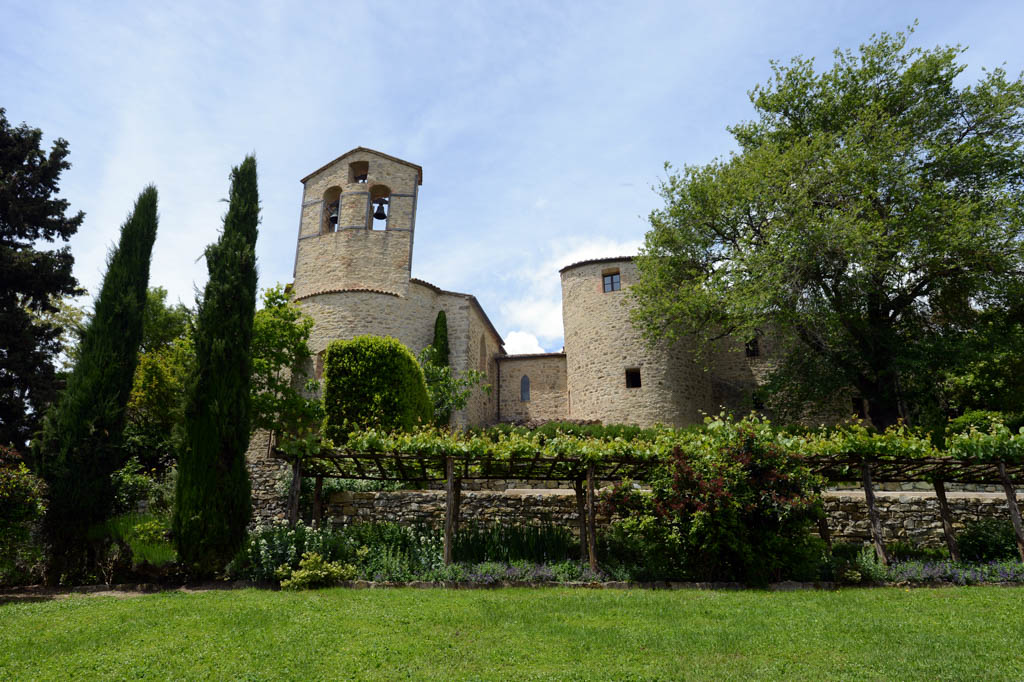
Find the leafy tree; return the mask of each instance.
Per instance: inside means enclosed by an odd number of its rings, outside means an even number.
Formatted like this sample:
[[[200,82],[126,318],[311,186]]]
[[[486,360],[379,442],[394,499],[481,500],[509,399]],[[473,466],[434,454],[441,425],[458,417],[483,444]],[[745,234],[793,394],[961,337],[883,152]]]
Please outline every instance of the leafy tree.
[[[479,386],[485,393],[489,394],[491,387],[482,383],[486,376],[482,371],[469,369],[457,376],[446,362],[442,361],[435,345],[429,345],[422,350],[417,359],[423,371],[429,398],[433,406],[433,423],[440,427],[447,426],[450,422],[452,413],[465,408],[474,387]]]
[[[191,333],[186,333],[168,345],[140,354],[127,407],[127,418],[124,434],[124,442],[129,455],[137,460],[146,470],[161,473],[175,461],[180,447],[181,430],[184,420],[184,400],[186,383],[195,369],[195,349]]]
[[[758,118],[729,128],[740,148],[728,158],[670,173],[659,189],[666,205],[649,216],[652,227],[638,261],[641,282],[633,288],[635,319],[650,339],[695,336],[704,348],[720,335],[752,338],[758,329],[775,327],[793,346],[781,372],[797,400],[821,397],[850,386],[867,402],[870,419],[880,428],[911,415],[906,406],[937,404],[935,374],[956,361],[959,344],[981,315],[1003,317],[1010,303],[1009,289],[1024,273],[1022,181],[1024,177],[1024,81],[1008,79],[1003,69],[988,70],[977,84],[958,87],[963,47],[907,48],[905,34],[880,34],[855,53],[837,50],[832,69],[816,73],[812,60],[796,58],[787,67],[773,63],[774,79],[749,93]]]
[[[36,523],[45,510],[43,487],[40,480],[29,471],[19,452],[0,444],[0,584],[5,585],[31,581],[35,577],[33,569],[39,562],[39,552],[37,543],[32,542]]]
[[[67,571],[82,568],[87,530],[107,518],[114,494],[110,475],[127,460],[121,441],[125,412],[143,333],[143,318],[152,249],[157,229],[157,191],[150,185],[140,194],[132,213],[122,227],[120,241],[108,258],[108,267],[90,319],[82,335],[76,363],[64,391],[44,419],[41,436],[32,444],[37,466],[49,489],[49,505],[44,524],[51,551],[48,581],[55,582]]]
[[[253,427],[265,429],[281,435],[296,434],[314,427],[320,414],[318,398],[309,395],[319,389],[318,383],[305,383],[305,367],[311,355],[308,345],[309,336],[313,327],[313,320],[291,304],[291,292],[279,284],[263,291],[263,307],[255,313],[253,336],[253,374],[252,393]]]
[[[41,147],[42,132],[25,124],[13,128],[7,121],[4,108],[0,108],[0,444],[23,446],[34,431],[46,407],[55,397],[57,389],[54,360],[60,351],[61,328],[45,315],[56,312],[55,300],[80,292],[72,272],[73,258],[68,247],[56,249],[36,249],[37,241],[68,241],[82,223],[85,214],[66,215],[70,203],[57,197],[61,172],[69,168],[67,141],[57,138],[47,155]]]
[[[244,458],[249,441],[251,418],[250,384],[252,373],[251,345],[257,281],[255,251],[259,214],[256,163],[251,155],[232,171],[229,206],[220,240],[206,249],[209,278],[197,310],[195,330],[196,370],[188,385],[184,421],[184,439],[179,459],[173,528],[180,559],[197,575],[211,575],[223,568],[242,544],[251,514],[250,484]]]
[[[176,460],[184,414],[184,398],[185,384],[195,367],[195,350],[191,332],[192,311],[181,304],[166,305],[166,290],[159,286],[148,289],[145,311],[143,340],[129,400],[124,439],[126,450],[146,471],[161,474]]]
[[[145,353],[172,345],[175,341],[183,337],[192,321],[192,311],[181,303],[170,305],[166,303],[167,291],[162,287],[153,287],[148,290],[144,316],[144,335],[141,347],[141,352]]]

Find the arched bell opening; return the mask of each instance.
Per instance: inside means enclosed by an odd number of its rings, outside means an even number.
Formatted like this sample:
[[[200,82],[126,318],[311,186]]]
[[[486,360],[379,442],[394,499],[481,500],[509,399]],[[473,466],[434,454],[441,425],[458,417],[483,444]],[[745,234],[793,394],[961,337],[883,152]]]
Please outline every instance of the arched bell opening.
[[[340,202],[341,188],[336,186],[332,186],[326,190],[323,196],[321,234],[337,231],[340,214],[341,206]]]
[[[387,186],[381,185],[373,185],[370,190],[370,199],[368,227],[375,230],[387,230],[390,209],[390,203],[391,191]]]

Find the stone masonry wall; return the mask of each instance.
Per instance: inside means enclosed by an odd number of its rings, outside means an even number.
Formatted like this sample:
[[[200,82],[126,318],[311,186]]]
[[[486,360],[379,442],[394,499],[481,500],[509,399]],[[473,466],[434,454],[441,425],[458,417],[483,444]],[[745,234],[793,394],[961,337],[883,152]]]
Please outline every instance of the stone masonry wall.
[[[712,410],[711,385],[708,375],[683,344],[663,345],[650,350],[629,318],[627,290],[637,279],[637,269],[630,258],[580,263],[561,270],[563,322],[567,363],[569,419],[589,419],[649,426],[659,423],[672,426],[682,426],[700,422],[703,412]],[[622,289],[607,293],[603,292],[603,275],[618,270]],[[625,371],[632,368],[640,369],[641,383],[640,388],[626,388]]]
[[[458,308],[461,322],[459,328],[459,347],[457,355],[451,320],[449,316],[449,338],[452,357],[450,363],[457,376],[468,370],[482,371],[485,376],[483,383],[490,387],[489,393],[480,387],[473,387],[466,408],[453,415],[453,425],[460,428],[471,425],[490,425],[498,420],[498,369],[496,357],[503,352],[500,338],[485,319],[483,311],[468,295],[458,295]]]
[[[575,495],[569,490],[464,491],[460,511],[462,523],[536,523],[546,520],[566,525],[574,531],[578,528]],[[332,525],[341,526],[356,522],[382,521],[439,526],[443,525],[445,496],[444,490],[383,492],[335,493],[326,506],[326,517]],[[876,499],[886,541],[901,540],[932,547],[945,546],[936,497],[922,493],[896,493],[878,492]],[[833,541],[870,542],[870,528],[863,493],[855,491],[827,491],[825,495],[825,506]],[[989,518],[1009,519],[1005,497],[999,494],[975,493],[947,493],[954,526],[959,531],[966,522]],[[606,526],[610,519],[598,516],[598,526]],[[1018,493],[1018,504],[1024,504],[1024,493]]]
[[[566,357],[564,352],[531,356],[505,356],[500,359],[500,394],[499,417],[501,421],[547,420],[563,419],[568,418],[566,364]],[[525,402],[521,400],[521,383],[523,376],[528,376],[530,384],[530,400]]]
[[[290,481],[290,469],[286,462],[269,457],[269,432],[260,429],[254,433],[246,453],[246,464],[250,479],[254,524],[267,524],[287,519],[286,497],[282,493],[287,481]]]

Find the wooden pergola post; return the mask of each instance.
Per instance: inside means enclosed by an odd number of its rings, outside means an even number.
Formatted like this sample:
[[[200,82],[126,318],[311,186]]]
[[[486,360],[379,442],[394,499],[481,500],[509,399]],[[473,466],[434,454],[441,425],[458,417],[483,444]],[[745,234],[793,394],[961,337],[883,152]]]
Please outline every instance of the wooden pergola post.
[[[579,527],[580,547],[580,562],[582,563],[588,560],[588,528],[583,479],[575,479],[574,484]]]
[[[872,538],[876,551],[882,564],[887,566],[889,561],[883,540],[881,524],[875,502],[875,498],[871,478],[871,471],[870,464],[866,463],[862,465],[862,478],[866,502],[868,509]]]
[[[455,485],[453,457],[449,456],[446,459],[446,495],[444,537],[444,565],[450,565],[453,560],[453,546],[457,509],[457,501]]]
[[[596,573],[597,569],[596,549],[595,510],[595,495],[594,464],[588,464],[587,473],[587,537],[589,564],[592,571]]]
[[[320,528],[322,517],[322,503],[323,481],[324,478],[322,474],[318,473],[315,478],[315,482],[313,494],[312,524],[314,528]]]
[[[998,462],[998,468],[1002,484],[1007,498],[1008,508],[1015,533],[1018,552],[1023,562],[1024,560],[1024,525],[1022,522],[1021,513],[1016,501],[1016,493],[1012,482],[1006,470],[1005,462]]]
[[[951,516],[945,492],[944,481],[939,478],[934,478],[933,483],[939,506],[943,527],[943,531],[947,546],[949,550],[951,559],[956,562],[960,562],[961,558],[953,529]]]

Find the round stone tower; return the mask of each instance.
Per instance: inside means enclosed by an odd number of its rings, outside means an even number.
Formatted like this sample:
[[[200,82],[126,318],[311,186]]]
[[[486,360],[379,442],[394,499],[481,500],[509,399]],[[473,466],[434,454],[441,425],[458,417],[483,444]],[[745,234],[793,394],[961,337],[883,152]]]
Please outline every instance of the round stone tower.
[[[692,353],[680,344],[648,347],[629,319],[626,291],[637,279],[637,268],[630,257],[582,261],[560,270],[567,378],[569,417],[575,419],[597,419],[607,423],[681,426],[698,422],[711,404],[711,386],[707,374],[694,360]]]

